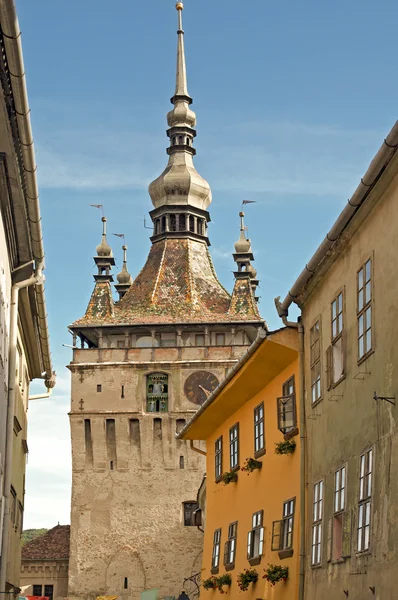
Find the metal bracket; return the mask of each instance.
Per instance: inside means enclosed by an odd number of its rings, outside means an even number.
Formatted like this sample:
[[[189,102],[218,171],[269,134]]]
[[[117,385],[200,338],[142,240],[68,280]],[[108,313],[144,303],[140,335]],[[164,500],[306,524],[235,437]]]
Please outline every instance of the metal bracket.
[[[375,401],[382,400],[383,400],[395,406],[395,396],[391,397],[383,396],[378,396],[376,392],[375,390],[373,398]]]

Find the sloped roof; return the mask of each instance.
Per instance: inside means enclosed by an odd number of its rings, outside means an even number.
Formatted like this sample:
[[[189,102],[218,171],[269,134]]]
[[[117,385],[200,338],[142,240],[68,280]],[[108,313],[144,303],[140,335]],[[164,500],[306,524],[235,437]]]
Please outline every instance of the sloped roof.
[[[69,559],[70,525],[57,525],[46,533],[29,542],[22,547],[22,560],[34,560],[38,561],[43,560],[52,560]]]
[[[71,326],[105,324],[148,324],[228,322],[262,321],[258,311],[250,285],[249,278],[236,282],[232,298],[219,282],[206,243],[188,238],[167,238],[153,243],[146,264],[122,299],[113,305],[110,301],[110,283],[97,283],[84,317]]]

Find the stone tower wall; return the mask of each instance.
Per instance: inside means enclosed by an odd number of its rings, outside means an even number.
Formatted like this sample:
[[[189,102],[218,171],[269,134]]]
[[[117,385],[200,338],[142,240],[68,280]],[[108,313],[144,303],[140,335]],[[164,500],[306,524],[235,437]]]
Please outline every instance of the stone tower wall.
[[[71,540],[68,596],[90,600],[99,595],[109,594],[136,600],[144,589],[159,588],[159,597],[179,595],[185,578],[200,571],[203,535],[195,526],[184,526],[183,501],[195,501],[205,470],[204,456],[193,451],[186,442],[175,440],[175,434],[198,408],[185,397],[183,390],[186,378],[195,371],[204,370],[211,372],[220,380],[247,348],[247,345],[207,348],[164,348],[76,350],[70,368],[72,375],[71,423],[73,480],[72,486]],[[168,375],[169,391],[168,413],[146,413],[146,375],[160,371]]]

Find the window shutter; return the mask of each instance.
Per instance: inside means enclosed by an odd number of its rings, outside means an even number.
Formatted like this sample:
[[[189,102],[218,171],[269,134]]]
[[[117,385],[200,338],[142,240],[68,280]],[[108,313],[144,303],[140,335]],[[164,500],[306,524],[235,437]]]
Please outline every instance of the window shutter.
[[[226,541],[224,545],[224,566],[229,564],[229,541]]]
[[[333,527],[333,518],[329,518],[328,520],[327,527],[327,562],[331,562],[332,560],[332,547]]]
[[[271,550],[274,551],[279,551],[281,547],[281,541],[282,521],[280,520],[276,521],[274,521],[272,525],[272,533]]]
[[[251,558],[252,556],[252,545],[253,531],[249,531],[247,541],[247,558]]]
[[[201,509],[197,509],[193,512],[192,519],[192,525],[199,527],[202,526],[202,511]]]
[[[342,365],[341,372],[341,376],[345,375],[345,363],[346,343],[346,334],[345,329],[343,329],[341,337],[341,355]]]
[[[329,390],[331,389],[333,382],[333,348],[331,344],[327,349],[326,354],[326,369],[327,389]]]
[[[348,510],[343,513],[342,524],[342,557],[345,558],[351,556],[351,548],[352,526],[352,510]]]

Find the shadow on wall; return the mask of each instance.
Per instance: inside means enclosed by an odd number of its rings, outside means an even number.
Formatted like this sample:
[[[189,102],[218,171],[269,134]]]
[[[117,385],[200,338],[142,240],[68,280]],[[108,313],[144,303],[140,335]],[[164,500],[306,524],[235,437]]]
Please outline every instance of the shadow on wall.
[[[146,579],[143,565],[138,553],[129,546],[125,546],[117,551],[117,552],[111,560],[108,565],[106,573],[106,587],[107,593],[112,595],[127,596],[132,599],[139,599],[141,591],[146,589]]]

